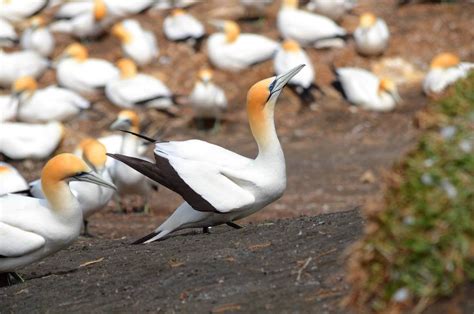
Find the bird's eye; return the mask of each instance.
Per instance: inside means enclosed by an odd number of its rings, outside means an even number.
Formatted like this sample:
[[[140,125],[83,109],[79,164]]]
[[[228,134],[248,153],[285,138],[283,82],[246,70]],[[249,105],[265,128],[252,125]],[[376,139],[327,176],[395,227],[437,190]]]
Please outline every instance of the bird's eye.
[[[275,80],[270,84],[269,89],[270,93],[273,89],[275,85],[276,80]]]
[[[78,177],[83,176],[88,174],[89,173],[83,171],[78,173],[74,176]]]

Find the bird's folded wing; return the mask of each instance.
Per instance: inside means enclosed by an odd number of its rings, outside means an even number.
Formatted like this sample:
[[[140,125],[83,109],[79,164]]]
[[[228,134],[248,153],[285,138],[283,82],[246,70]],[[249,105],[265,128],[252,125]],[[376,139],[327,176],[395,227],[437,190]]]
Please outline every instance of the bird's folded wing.
[[[0,256],[7,257],[19,257],[30,253],[39,249],[45,245],[45,239],[41,236],[37,234],[27,231],[21,229],[2,222],[0,222]]]

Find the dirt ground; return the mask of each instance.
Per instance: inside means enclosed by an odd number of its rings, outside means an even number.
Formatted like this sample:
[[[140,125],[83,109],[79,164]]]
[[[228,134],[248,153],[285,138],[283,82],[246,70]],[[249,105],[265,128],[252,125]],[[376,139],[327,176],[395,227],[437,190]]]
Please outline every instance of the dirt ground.
[[[138,310],[171,312],[176,311],[222,312],[236,310],[251,312],[262,310],[289,312],[296,308],[305,313],[318,308],[318,313],[343,311],[336,307],[347,288],[343,282],[341,254],[346,246],[358,237],[362,222],[357,211],[345,211],[362,205],[370,198],[381,193],[383,186],[383,173],[412,147],[419,133],[413,124],[415,113],[429,103],[421,93],[419,84],[400,86],[404,103],[391,113],[370,113],[350,107],[329,85],[334,78],[330,66],[358,66],[368,68],[380,59],[357,56],[352,41],[345,48],[332,50],[307,50],[317,71],[316,81],[327,94],[318,98],[318,110],[302,109],[297,98],[288,90],[282,94],[276,109],[276,123],[287,161],[288,188],[281,199],[242,223],[254,222],[240,232],[218,227],[212,235],[191,235],[175,237],[157,244],[141,247],[127,246],[131,239],[149,233],[181,203],[180,197],[163,188],[153,196],[151,215],[132,213],[125,215],[117,212],[111,203],[107,209],[91,218],[90,230],[97,238],[79,240],[73,247],[22,271],[27,279],[36,278],[22,285],[0,290],[0,312],[31,310],[59,312],[67,310],[123,311],[125,306]],[[474,61],[474,29],[472,20],[474,5],[467,3],[410,5],[397,9],[392,1],[361,0],[354,13],[359,14],[369,9],[387,20],[392,36],[389,48],[383,57],[401,57],[421,71],[426,70],[432,57],[442,51],[455,51],[463,60]],[[170,119],[159,113],[149,112],[140,114],[152,120],[156,129],[166,123],[166,139],[201,138],[252,157],[256,155],[256,147],[248,129],[244,104],[246,91],[256,81],[272,75],[272,62],[268,61],[238,74],[215,71],[215,81],[226,90],[230,106],[219,134],[209,134],[191,129],[192,111],[184,105],[177,118]],[[169,43],[163,36],[161,29],[163,14],[155,12],[137,17],[144,26],[156,32],[160,46],[160,61],[141,70],[160,76],[177,95],[188,95],[192,88],[197,71],[207,65],[205,50],[196,54],[185,44]],[[95,99],[94,107],[105,115],[101,120],[92,122],[84,117],[66,123],[67,136],[58,151],[71,151],[81,137],[103,135],[119,110],[101,99]],[[189,11],[203,21],[212,17],[237,17],[240,13],[235,1],[215,1],[202,1]],[[279,6],[277,2],[268,9],[268,17],[252,23],[241,23],[243,31],[260,33],[276,39],[275,16]],[[117,41],[109,36],[100,41],[87,44],[93,56],[116,60],[121,56]],[[38,178],[43,162],[29,161],[12,162],[29,180]],[[353,31],[359,18],[349,14],[341,21],[344,27]],[[58,36],[57,56],[71,40],[66,36]],[[41,86],[54,82],[54,74],[51,70],[40,81]],[[313,257],[297,282],[298,270],[309,257]],[[79,264],[103,258],[102,262],[77,269]],[[315,216],[324,213],[335,213],[311,218],[294,218],[301,216]],[[129,210],[140,203],[132,199]],[[255,224],[264,220],[272,223]]]

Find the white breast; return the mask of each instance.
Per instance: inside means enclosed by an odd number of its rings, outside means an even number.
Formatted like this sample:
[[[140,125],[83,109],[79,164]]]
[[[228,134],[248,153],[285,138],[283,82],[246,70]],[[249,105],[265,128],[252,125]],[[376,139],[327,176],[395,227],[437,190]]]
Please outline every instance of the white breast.
[[[122,22],[123,27],[131,34],[131,42],[121,45],[126,55],[134,60],[137,64],[142,66],[147,64],[153,61],[158,55],[158,49],[157,42],[155,36],[152,32],[144,30],[137,21],[128,19]]]
[[[194,109],[196,116],[201,117],[217,117],[221,111],[227,107],[227,100],[224,91],[213,83],[211,82],[205,84],[201,82],[197,82],[189,98],[189,100]]]
[[[166,36],[170,40],[176,41],[183,40],[189,38],[199,38],[204,36],[205,32],[204,25],[195,18],[189,14],[183,14],[174,16],[170,15],[165,18],[163,25],[163,30]]]
[[[0,95],[0,122],[6,121],[13,120],[15,119],[17,114],[18,100],[9,95]]]
[[[53,51],[55,46],[55,42],[54,38],[48,28],[43,27],[36,30],[26,29],[23,33],[21,39],[21,45],[24,49],[29,50],[33,50],[37,52],[44,57],[47,57],[51,55]]]
[[[302,50],[294,52],[290,51],[291,52],[285,51],[281,46],[277,52],[274,59],[274,67],[276,75],[279,75],[287,72],[292,69],[301,64],[307,65],[296,75],[288,82],[295,85],[300,86],[304,88],[308,88],[313,83],[315,78],[314,69],[310,60],[307,54]]]
[[[14,46],[14,41],[18,40],[18,37],[14,28],[9,22],[2,18],[0,18],[0,47],[10,47]]]
[[[369,28],[363,28],[359,27],[355,30],[354,35],[356,46],[358,52],[364,55],[377,55],[383,53],[386,48],[387,48],[389,39],[389,32],[388,28],[386,24],[383,20],[379,18],[373,26]]]

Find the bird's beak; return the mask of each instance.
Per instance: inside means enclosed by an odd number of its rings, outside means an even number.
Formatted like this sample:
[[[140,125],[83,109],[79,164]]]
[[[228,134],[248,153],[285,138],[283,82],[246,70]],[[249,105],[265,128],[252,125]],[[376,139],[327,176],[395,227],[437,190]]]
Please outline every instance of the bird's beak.
[[[224,29],[225,25],[225,21],[216,19],[211,19],[213,20],[208,21],[209,24],[214,27],[220,30],[220,29]]]
[[[127,119],[123,119],[119,118],[113,122],[110,127],[110,130],[127,130],[130,128],[131,124],[131,122]]]
[[[402,103],[402,99],[399,93],[397,92],[399,91],[393,90],[395,91],[391,91],[390,94],[394,100],[396,104],[400,104]]]
[[[76,181],[92,183],[101,186],[115,190],[117,190],[116,186],[102,178],[98,175],[91,171],[92,172],[86,172],[76,176],[71,177],[71,181]]]
[[[284,87],[284,86],[306,65],[302,64],[298,66],[285,73],[278,76],[277,76],[271,84],[270,97],[276,99],[279,95]]]

